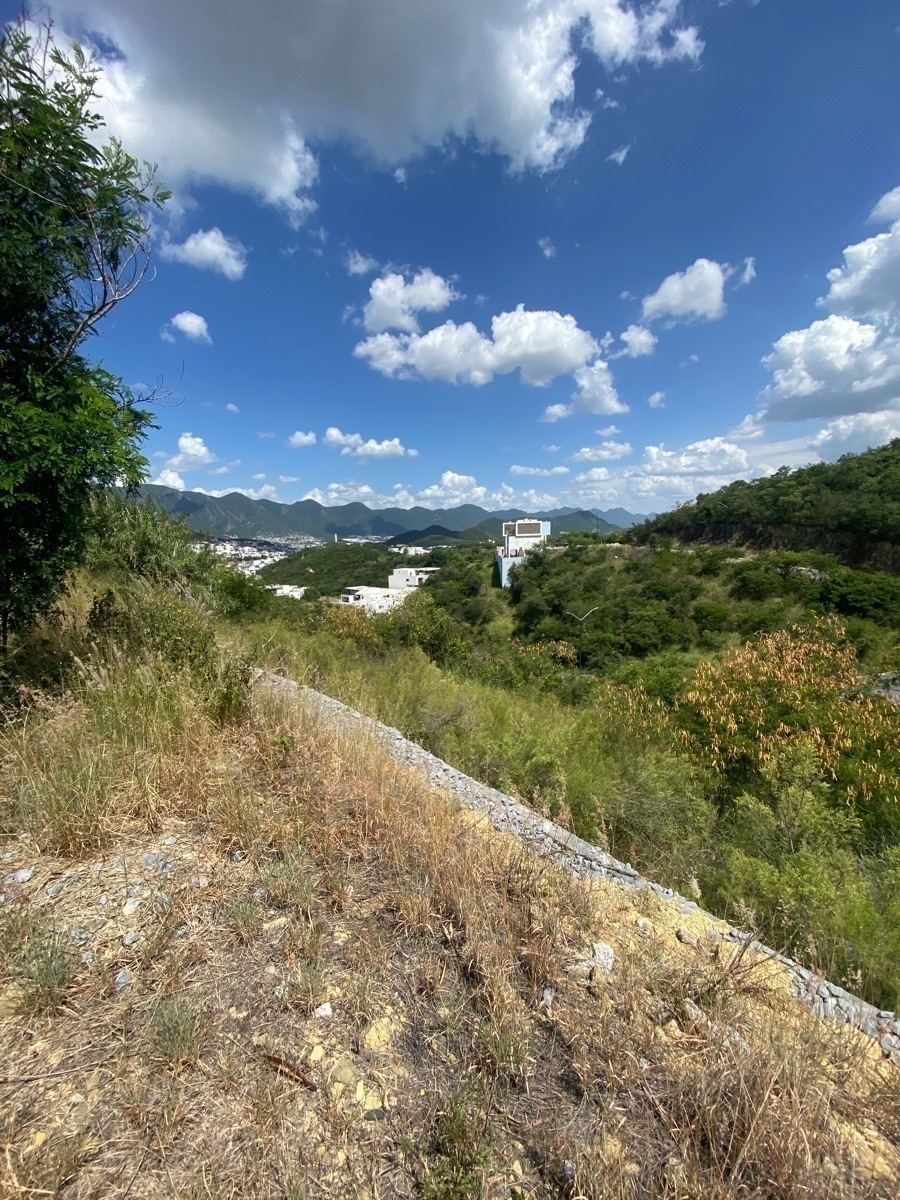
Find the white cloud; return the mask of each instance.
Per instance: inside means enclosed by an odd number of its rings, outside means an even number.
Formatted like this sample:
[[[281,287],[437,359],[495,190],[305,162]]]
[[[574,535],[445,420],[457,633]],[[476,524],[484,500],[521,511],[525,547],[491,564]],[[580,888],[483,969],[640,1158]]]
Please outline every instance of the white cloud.
[[[649,329],[638,324],[631,324],[620,335],[620,340],[625,344],[625,348],[614,357],[627,356],[632,358],[652,355],[657,343],[657,338]]]
[[[202,437],[194,435],[190,432],[185,432],[178,438],[178,452],[166,459],[164,467],[153,482],[183,490],[185,485],[182,477],[184,473],[210,466],[218,461],[217,457],[208,447]]]
[[[257,437],[261,439],[266,440],[274,439],[276,435],[274,432],[268,431],[257,431]]]
[[[653,409],[665,408],[665,400],[666,392],[657,390],[648,397],[647,403]]]
[[[407,178],[407,173],[405,167],[399,166],[394,170],[393,175],[396,182],[402,186],[406,184]]]
[[[604,360],[597,358],[591,363],[578,368],[573,374],[578,388],[568,404],[556,403],[548,406],[545,410],[542,419],[547,422],[552,422],[579,414],[609,414],[629,412],[629,407],[621,401],[615,387],[610,369]]]
[[[715,320],[725,316],[724,285],[732,271],[728,265],[704,258],[699,258],[683,272],[676,272],[666,277],[655,292],[644,297],[642,303],[642,315],[645,322],[667,317],[677,320],[703,319]]]
[[[644,466],[653,475],[677,475],[723,473],[736,475],[749,469],[750,461],[746,450],[721,436],[695,442],[678,451],[667,451],[663,445],[645,447]]]
[[[874,207],[869,218],[871,222],[890,224],[900,219],[900,185],[881,197]]]
[[[545,468],[516,465],[512,465],[509,469],[510,475],[522,476],[551,477],[565,475],[569,473],[569,468],[562,466],[558,466],[550,468]]]
[[[610,479],[610,471],[606,468],[601,467],[599,468],[593,468],[575,477],[575,482],[581,484],[602,482]]]
[[[549,444],[542,447],[545,452],[552,453],[556,453],[561,450],[561,446],[556,444]]]
[[[348,273],[352,276],[365,275],[380,268],[377,260],[354,249],[348,251],[345,261],[345,266]]]
[[[428,507],[452,507],[467,503],[482,504],[487,495],[487,488],[478,485],[475,477],[447,470],[441,475],[439,483],[428,486],[418,494],[417,501]]]
[[[160,471],[159,475],[152,482],[158,485],[164,486],[180,490],[186,490],[185,480],[175,471],[169,468]]]
[[[597,462],[608,461],[615,461],[630,455],[633,451],[631,444],[608,440],[603,442],[598,446],[589,446],[583,447],[571,456],[573,461]]]
[[[166,466],[179,471],[190,471],[209,465],[217,461],[217,457],[206,445],[202,437],[194,435],[190,432],[185,432],[178,438],[178,453],[167,461]]]
[[[830,286],[826,296],[819,301],[820,306],[842,314],[860,317],[885,317],[896,312],[900,298],[900,218],[889,230],[846,248],[843,253],[844,263],[826,273]]]
[[[606,161],[611,161],[620,166],[623,164],[630,151],[632,144],[625,144],[615,150],[608,155]]]
[[[194,0],[187,19],[182,0],[157,0],[152,4],[122,4],[121,0],[50,0],[49,9],[59,29],[81,35],[93,30],[107,59],[100,100],[112,130],[138,158],[160,163],[161,176],[179,189],[209,182],[251,192],[299,223],[314,207],[309,196],[318,168],[306,141],[340,139],[364,145],[378,159],[395,165],[428,148],[471,137],[483,149],[503,154],[513,169],[547,170],[561,163],[583,143],[591,116],[574,105],[575,74],[580,58],[595,57],[605,68],[697,62],[703,47],[697,29],[682,24],[678,0],[659,0],[636,7],[623,0],[539,0],[526,4],[504,0],[460,0],[453,4],[423,4],[415,0],[345,0],[306,0],[301,4],[263,4],[251,19],[237,0]]]
[[[538,245],[544,257],[549,259],[555,257],[556,253],[556,248],[549,237],[543,237],[538,240]]]
[[[613,424],[608,425],[596,431],[597,435],[601,437],[611,437],[614,435],[621,433],[621,429]]]
[[[597,354],[599,347],[591,334],[579,328],[574,317],[551,311],[526,311],[521,303],[513,312],[502,313],[492,319],[492,337],[485,336],[470,321],[458,326],[451,320],[423,334],[378,334],[358,344],[353,353],[384,375],[405,379],[416,378],[482,386],[497,376],[518,370],[523,383],[542,387],[561,374],[576,372]],[[584,396],[591,390],[591,378],[588,374],[579,385]],[[625,411],[621,408],[585,407],[584,411]]]
[[[207,471],[207,475],[212,476],[216,476],[228,474],[232,470],[231,466],[227,464],[225,464]]]
[[[774,382],[761,393],[763,413],[768,421],[788,421],[874,411],[887,407],[900,395],[900,339],[891,326],[885,328],[840,315],[830,315],[806,328],[785,333],[762,362],[773,372]]]
[[[190,341],[208,344],[213,344],[207,323],[204,317],[189,310],[185,310],[173,316],[160,333],[164,341],[175,342],[173,330],[182,334]]]
[[[199,268],[215,271],[233,281],[239,280],[245,273],[247,262],[247,250],[240,242],[225,235],[217,226],[207,231],[202,230],[191,234],[182,244],[174,243],[164,238],[159,248],[159,252],[162,258]]]
[[[397,329],[414,334],[419,328],[416,314],[423,312],[437,312],[447,307],[452,301],[460,298],[450,283],[429,268],[424,268],[415,274],[408,283],[402,274],[391,272],[373,281],[370,287],[370,298],[363,310],[363,318],[366,329],[371,333],[378,333],[390,329]]]
[[[284,484],[290,484],[294,483],[299,482],[299,477],[294,476],[290,475],[278,475],[278,482]]]
[[[755,256],[745,258],[743,267],[736,286],[738,287],[745,286],[752,282],[756,277],[757,273]]]
[[[233,403],[228,403],[225,407],[227,412],[235,414],[239,413],[240,411],[239,407]]]
[[[337,427],[329,427],[323,438],[323,444],[330,447],[341,447],[341,455],[361,458],[368,457],[384,458],[409,456],[418,457],[418,450],[408,449],[402,445],[397,437],[380,441],[373,439],[364,440],[359,433],[345,434]]]
[[[265,484],[259,489],[238,487],[230,487],[226,489],[210,490],[199,488],[193,489],[204,494],[214,497],[219,498],[236,493],[254,500],[265,499],[275,501],[279,500],[276,487],[271,484]]]
[[[298,430],[289,436],[288,443],[291,447],[298,448],[315,445],[317,441],[315,432],[303,432]],[[260,434],[259,436],[268,436]]]

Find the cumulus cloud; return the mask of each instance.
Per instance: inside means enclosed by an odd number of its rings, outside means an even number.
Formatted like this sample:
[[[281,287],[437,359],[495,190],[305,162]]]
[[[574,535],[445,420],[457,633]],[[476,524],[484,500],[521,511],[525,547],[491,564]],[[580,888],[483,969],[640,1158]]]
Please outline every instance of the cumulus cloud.
[[[633,358],[652,355],[657,343],[657,338],[649,329],[638,324],[631,324],[620,335],[620,339],[624,344],[624,349],[618,352],[614,357],[628,356]]]
[[[848,247],[843,252],[844,264],[827,272],[829,291],[819,302],[820,306],[826,307],[832,311],[858,317],[886,317],[896,312],[900,298],[900,218],[893,223],[890,230]]]
[[[400,273],[390,272],[372,282],[370,289],[370,298],[363,310],[363,319],[366,329],[371,333],[378,333],[390,329],[397,329],[410,333],[419,332],[417,314],[423,312],[439,312],[460,297],[445,279],[427,267],[417,272],[408,282]]]
[[[239,280],[244,275],[247,264],[247,250],[240,242],[225,235],[217,226],[209,230],[194,232],[183,243],[175,243],[164,238],[159,248],[162,259],[178,262],[201,269],[212,270],[233,281]]]
[[[863,412],[873,412],[888,406],[900,395],[900,338],[893,326],[883,327],[873,323],[863,323],[851,317],[831,314],[806,328],[785,333],[762,362],[773,374],[774,381],[761,394],[763,413],[768,421],[790,421]]]
[[[379,264],[377,260],[354,249],[348,251],[345,261],[345,266],[349,275],[354,276],[366,275],[379,268]]]
[[[900,219],[900,185],[881,197],[874,207],[869,218],[871,222],[889,224]]]
[[[549,237],[543,237],[538,240],[538,245],[544,257],[549,259],[555,257],[556,253],[556,248]]]
[[[183,432],[178,440],[178,453],[167,458],[161,471],[153,482],[163,485],[184,490],[185,486],[182,474],[210,466],[219,460],[205,443],[204,439],[189,432]]]
[[[315,432],[304,432],[298,430],[291,434],[287,440],[291,447],[298,448],[316,445],[317,439]],[[258,436],[267,436],[260,433]]]
[[[543,446],[542,448],[545,452],[552,453],[556,453],[560,451],[561,447],[560,445],[551,443]]]
[[[323,438],[323,444],[330,447],[341,447],[341,455],[361,458],[370,457],[378,458],[401,457],[418,457],[418,450],[408,449],[402,445],[397,437],[380,441],[370,438],[364,440],[359,433],[345,434],[337,427],[329,427]]]
[[[294,476],[290,475],[278,475],[278,482],[284,484],[290,484],[294,483],[299,482],[299,477]]]
[[[230,413],[236,414],[240,412],[239,408],[236,404],[229,402],[225,407],[226,411]]]
[[[210,181],[253,193],[298,223],[314,208],[309,194],[318,166],[306,143],[312,139],[344,139],[361,144],[383,162],[397,164],[426,149],[471,137],[484,149],[499,152],[515,170],[548,170],[560,164],[584,142],[591,115],[575,106],[575,74],[580,58],[591,57],[610,69],[697,61],[703,49],[698,30],[682,22],[679,0],[657,0],[636,5],[623,0],[540,0],[527,4],[498,0],[460,0],[453,4],[422,4],[415,0],[350,0],[337,6],[330,0],[307,0],[302,4],[264,4],[252,21],[238,0],[193,0],[188,16],[180,0],[123,5],[120,0],[50,0],[49,9],[60,30],[82,37],[92,30],[105,65],[100,101],[111,128],[139,158],[160,163],[161,176],[177,188]]]
[[[589,446],[583,447],[571,456],[573,461],[580,462],[592,462],[615,461],[630,455],[633,451],[631,444],[607,440],[596,446]]]
[[[207,323],[204,317],[189,310],[176,313],[163,328],[160,335],[165,341],[176,342],[175,332],[180,333],[190,341],[207,344],[213,344]]]
[[[642,316],[645,322],[668,317],[676,321],[694,319],[715,320],[725,316],[724,286],[731,273],[730,266],[705,258],[699,258],[682,272],[676,272],[665,278],[656,291],[644,297],[642,303]]]
[[[175,471],[169,468],[165,468],[159,472],[157,478],[152,481],[155,484],[172,488],[179,490],[186,490],[185,480]]]
[[[558,403],[547,406],[542,419],[548,423],[580,414],[610,415],[629,411],[629,407],[620,400],[608,364],[598,357],[591,363],[578,368],[573,374],[577,389],[568,404]]]
[[[647,402],[650,407],[656,409],[665,408],[665,400],[666,392],[658,390],[652,393],[648,398]]]
[[[557,466],[549,468],[545,468],[517,465],[510,466],[509,471],[510,475],[523,476],[548,477],[561,476],[569,473],[569,468],[562,466]]]
[[[827,272],[828,292],[818,300],[818,307],[830,310],[829,315],[801,329],[790,331],[777,340],[762,362],[772,372],[773,380],[760,394],[759,422],[848,417],[886,412],[890,423],[900,400],[900,187],[882,196],[870,217],[882,223],[892,222],[888,230],[845,248],[841,265]],[[860,420],[859,429],[882,427]]]
[[[586,411],[626,411],[622,408],[589,407],[592,387],[599,397],[602,372],[604,396],[595,403],[607,403],[612,384],[606,364],[592,376],[586,364],[600,351],[592,335],[579,327],[574,317],[551,311],[527,311],[521,303],[513,312],[502,313],[492,319],[491,338],[480,332],[470,321],[459,325],[450,320],[424,334],[400,334],[380,333],[358,344],[353,353],[384,375],[404,379],[424,379],[483,386],[497,376],[518,370],[523,383],[542,387],[561,374],[574,373]],[[588,371],[581,378],[578,371]]]

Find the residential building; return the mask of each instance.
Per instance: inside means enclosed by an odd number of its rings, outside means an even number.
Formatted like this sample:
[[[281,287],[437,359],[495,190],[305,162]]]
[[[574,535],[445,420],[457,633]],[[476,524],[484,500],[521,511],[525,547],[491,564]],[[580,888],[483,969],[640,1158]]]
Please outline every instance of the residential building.
[[[524,563],[526,554],[531,550],[545,543],[551,534],[551,522],[547,520],[526,518],[503,523],[503,546],[497,549],[497,558],[502,588],[509,588],[511,568]]]

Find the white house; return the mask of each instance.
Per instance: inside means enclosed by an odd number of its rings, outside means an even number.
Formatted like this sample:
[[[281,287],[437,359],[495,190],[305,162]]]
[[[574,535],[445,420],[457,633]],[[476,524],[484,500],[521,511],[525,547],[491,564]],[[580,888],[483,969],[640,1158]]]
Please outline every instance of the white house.
[[[388,587],[392,589],[414,589],[427,580],[429,576],[440,569],[435,567],[406,567],[394,569],[390,574],[388,580]]]
[[[345,588],[341,594],[340,602],[342,606],[349,605],[361,608],[368,613],[380,613],[389,611],[401,604],[408,594],[408,589],[376,587],[372,586],[361,585]]]
[[[526,552],[545,543],[551,533],[551,521],[529,518],[503,523],[503,531],[504,545],[497,550],[497,560],[500,573],[501,587],[508,588],[510,580],[510,572],[513,567],[524,563]]]
[[[267,585],[267,590],[272,591],[275,595],[298,599],[302,598],[306,590],[306,587],[286,584],[276,584],[272,585]]]

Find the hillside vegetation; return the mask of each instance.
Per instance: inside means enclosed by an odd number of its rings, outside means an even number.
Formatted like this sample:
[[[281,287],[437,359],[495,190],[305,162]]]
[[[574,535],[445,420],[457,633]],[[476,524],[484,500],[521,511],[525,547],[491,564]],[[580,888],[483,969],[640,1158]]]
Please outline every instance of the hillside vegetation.
[[[480,757],[485,774],[544,771],[535,802],[550,803],[563,751],[591,784],[599,833],[620,837],[625,819],[685,855],[678,831],[694,823],[693,857],[715,840],[705,778],[769,770],[772,804],[747,809],[745,837],[780,842],[785,863],[804,850],[815,886],[791,914],[806,937],[820,937],[810,918],[832,919],[828,852],[845,834],[803,748],[771,721],[821,728],[830,764],[850,761],[842,741],[828,741],[829,717],[857,713],[873,747],[885,712],[853,692],[854,658],[835,623],[729,655],[693,680],[695,720],[683,752],[646,695],[574,672],[564,649],[500,648],[493,668],[518,686],[492,687],[467,673],[477,643],[450,612],[469,572],[480,587],[487,569],[473,550],[446,575],[443,594],[420,594],[387,619],[276,599],[203,553],[190,559],[190,531],[119,501],[97,505],[91,556],[56,615],[19,632],[3,669],[0,787],[5,902],[0,909],[0,1190],[8,1195],[294,1199],[312,1195],[507,1200],[825,1196],[879,1200],[896,1195],[900,1114],[896,1069],[862,1036],[820,1023],[791,1003],[778,968],[741,947],[727,948],[653,896],[575,882],[510,839],[490,833],[370,743],[340,736],[305,709],[249,687],[249,662],[273,663],[348,696],[354,705],[392,711],[425,740]],[[706,736],[729,728],[728,696],[751,706],[793,666],[804,683],[786,709],[746,721],[740,759],[718,767],[731,743]],[[876,941],[850,851],[843,851],[840,882]],[[884,912],[900,889],[882,874]],[[493,594],[484,631],[504,619]],[[573,704],[572,675],[590,690]],[[879,780],[850,772],[876,796]],[[850,821],[866,797],[838,809]]]
[[[407,564],[406,560],[386,546],[375,543],[349,543],[337,542],[301,550],[263,568],[259,573],[259,579],[268,584],[277,583],[312,587],[321,597],[337,597],[345,587],[356,585],[387,587],[390,571]]]
[[[834,463],[822,463],[794,470],[783,468],[770,477],[747,482],[739,480],[632,529],[632,538],[644,542],[656,535],[674,536],[684,540],[733,541],[795,549],[816,547],[839,555],[846,561],[900,571],[900,438],[889,444],[860,454],[846,455]]]

